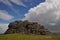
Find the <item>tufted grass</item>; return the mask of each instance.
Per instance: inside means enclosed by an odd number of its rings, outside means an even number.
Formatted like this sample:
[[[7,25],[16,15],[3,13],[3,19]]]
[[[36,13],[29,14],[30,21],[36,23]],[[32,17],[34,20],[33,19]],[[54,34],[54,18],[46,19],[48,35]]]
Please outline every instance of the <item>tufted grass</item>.
[[[58,35],[42,35],[30,34],[0,34],[0,40],[60,40],[60,36]]]

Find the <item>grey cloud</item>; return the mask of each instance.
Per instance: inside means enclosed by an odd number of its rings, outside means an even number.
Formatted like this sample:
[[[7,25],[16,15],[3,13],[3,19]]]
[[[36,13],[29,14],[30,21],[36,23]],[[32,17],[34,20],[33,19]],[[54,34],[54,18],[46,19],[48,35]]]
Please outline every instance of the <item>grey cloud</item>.
[[[8,28],[8,24],[1,24],[0,22],[0,34],[4,33]]]

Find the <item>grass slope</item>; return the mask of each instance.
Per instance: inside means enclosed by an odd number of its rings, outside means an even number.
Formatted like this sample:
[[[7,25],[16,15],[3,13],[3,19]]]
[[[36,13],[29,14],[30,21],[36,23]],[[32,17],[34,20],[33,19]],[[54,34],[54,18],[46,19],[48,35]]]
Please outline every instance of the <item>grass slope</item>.
[[[1,34],[0,36],[0,40],[60,40],[60,36],[54,35],[40,35],[28,34],[5,34],[7,35]]]

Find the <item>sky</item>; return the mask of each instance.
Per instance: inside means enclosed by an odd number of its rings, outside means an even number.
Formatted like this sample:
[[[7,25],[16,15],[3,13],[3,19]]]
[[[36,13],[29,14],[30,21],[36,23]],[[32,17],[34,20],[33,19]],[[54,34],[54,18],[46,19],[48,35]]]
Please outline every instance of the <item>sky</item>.
[[[4,33],[8,28],[8,26],[10,22],[23,19],[25,16],[24,16],[27,12],[28,14],[29,9],[32,8],[45,1],[46,0],[0,0],[0,33]]]
[[[47,28],[52,32],[56,33],[60,33],[60,26],[59,28],[60,24],[60,0],[0,0],[0,33],[4,33],[8,28],[8,24],[13,21],[18,20],[28,20],[32,22],[38,22],[38,23],[43,25]]]

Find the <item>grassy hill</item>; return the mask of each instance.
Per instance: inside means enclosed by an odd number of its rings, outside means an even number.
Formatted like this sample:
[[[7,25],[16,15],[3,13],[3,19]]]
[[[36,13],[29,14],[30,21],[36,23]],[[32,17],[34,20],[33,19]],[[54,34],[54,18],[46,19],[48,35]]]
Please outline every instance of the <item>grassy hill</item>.
[[[49,29],[45,29],[44,26],[35,22],[30,22],[26,20],[24,21],[17,21],[13,22],[8,25],[9,29],[6,29],[8,30],[4,33],[6,34],[0,34],[0,40],[60,40],[60,36],[52,33],[47,30]],[[39,35],[38,36],[38,34],[39,34]]]
[[[41,35],[29,34],[0,34],[0,40],[60,40],[60,36],[56,35]]]

